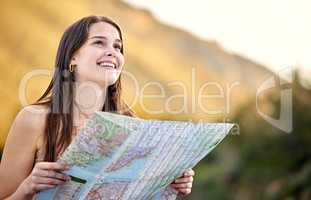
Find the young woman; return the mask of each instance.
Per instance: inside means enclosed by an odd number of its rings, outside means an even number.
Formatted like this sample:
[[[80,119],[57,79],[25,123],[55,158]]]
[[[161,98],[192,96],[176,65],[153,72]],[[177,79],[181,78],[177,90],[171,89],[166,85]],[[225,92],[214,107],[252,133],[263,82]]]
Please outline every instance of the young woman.
[[[60,171],[68,169],[68,165],[55,162],[78,132],[86,119],[95,111],[102,111],[115,112],[126,115],[133,116],[132,112],[121,99],[121,73],[124,63],[122,34],[118,25],[110,19],[102,16],[88,16],[76,22],[65,31],[60,42],[56,58],[54,75],[46,91],[37,103],[23,108],[15,118],[7,138],[0,167],[0,199],[32,199],[37,192],[54,187],[69,180],[69,177]],[[183,196],[190,193],[194,174],[194,170],[187,170],[182,177],[176,179],[171,185]]]

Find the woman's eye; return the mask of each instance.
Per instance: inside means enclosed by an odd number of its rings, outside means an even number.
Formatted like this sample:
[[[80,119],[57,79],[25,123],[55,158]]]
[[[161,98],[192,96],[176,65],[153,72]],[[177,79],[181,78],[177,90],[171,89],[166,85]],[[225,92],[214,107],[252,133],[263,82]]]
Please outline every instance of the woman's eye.
[[[95,41],[94,44],[99,45],[101,45],[102,47],[103,43],[103,42],[99,40],[100,41]]]
[[[119,50],[121,50],[121,45],[119,44],[115,44],[114,47],[115,48]]]

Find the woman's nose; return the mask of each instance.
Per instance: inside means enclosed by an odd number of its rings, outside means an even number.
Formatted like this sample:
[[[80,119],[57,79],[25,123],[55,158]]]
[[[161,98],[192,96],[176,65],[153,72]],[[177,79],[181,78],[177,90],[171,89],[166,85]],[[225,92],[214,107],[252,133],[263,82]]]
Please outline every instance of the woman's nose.
[[[114,56],[113,52],[109,51],[105,51],[104,55],[107,56]]]

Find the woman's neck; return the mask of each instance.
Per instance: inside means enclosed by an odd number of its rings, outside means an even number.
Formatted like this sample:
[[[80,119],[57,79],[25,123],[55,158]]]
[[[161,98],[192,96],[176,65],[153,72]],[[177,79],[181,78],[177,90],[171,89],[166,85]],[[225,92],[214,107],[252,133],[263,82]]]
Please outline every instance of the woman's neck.
[[[88,118],[89,118],[92,113],[102,110],[105,100],[107,88],[102,88],[97,85],[89,83],[77,83],[75,87],[74,97],[73,112],[74,125],[79,126],[83,125],[84,121]]]

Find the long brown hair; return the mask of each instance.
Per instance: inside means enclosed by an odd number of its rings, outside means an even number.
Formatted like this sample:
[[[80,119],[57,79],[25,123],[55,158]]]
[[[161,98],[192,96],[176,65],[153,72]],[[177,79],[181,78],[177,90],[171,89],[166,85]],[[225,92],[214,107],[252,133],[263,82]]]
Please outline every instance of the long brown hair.
[[[116,28],[119,33],[121,42],[123,43],[121,29],[115,22],[108,18],[103,16],[88,16],[79,20],[66,29],[60,41],[55,62],[55,69],[53,77],[48,87],[42,96],[39,98],[35,104],[47,105],[49,112],[46,119],[44,141],[45,150],[44,161],[52,162],[56,160],[58,154],[61,152],[70,144],[73,132],[73,113],[74,83],[75,79],[74,74],[69,72],[69,67],[72,57],[77,50],[84,44],[88,37],[90,25],[99,22],[105,22],[110,24]],[[134,114],[125,103],[121,101],[121,74],[116,83],[108,87],[106,97],[102,111],[115,112],[126,115],[133,116]],[[121,53],[124,53],[122,44]]]

